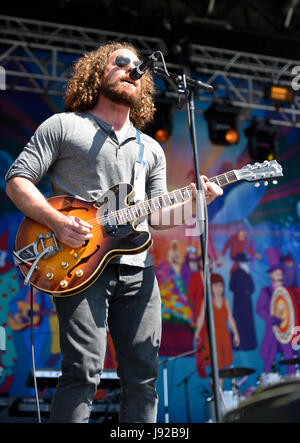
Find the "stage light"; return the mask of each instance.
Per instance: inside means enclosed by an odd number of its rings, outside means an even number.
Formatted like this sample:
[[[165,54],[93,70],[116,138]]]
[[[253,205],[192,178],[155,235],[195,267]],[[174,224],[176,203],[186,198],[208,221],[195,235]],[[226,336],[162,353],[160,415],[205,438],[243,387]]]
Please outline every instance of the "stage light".
[[[267,100],[276,102],[293,103],[294,101],[294,92],[292,88],[285,87],[273,85],[266,87],[266,98]]]
[[[238,122],[238,118],[240,111],[239,109],[228,102],[220,103],[215,102],[203,113],[208,123],[209,137],[212,143],[222,145],[224,146],[229,145],[237,144],[239,141]]]
[[[230,144],[236,144],[238,142],[239,138],[239,133],[235,129],[231,129],[226,132],[225,137],[226,141]]]
[[[244,132],[248,140],[248,147],[250,156],[253,161],[262,162],[265,160],[272,160],[276,158],[278,149],[278,143],[276,139],[276,135],[278,134],[278,129],[267,121],[258,121],[255,119],[253,119],[251,124]]]
[[[155,132],[154,137],[158,142],[166,142],[170,136],[170,131],[166,129],[159,129]]]
[[[156,111],[154,117],[154,121],[145,128],[145,132],[149,135],[155,139],[160,143],[164,143],[168,140],[172,133],[173,125],[173,103],[157,102],[159,103],[155,103]]]

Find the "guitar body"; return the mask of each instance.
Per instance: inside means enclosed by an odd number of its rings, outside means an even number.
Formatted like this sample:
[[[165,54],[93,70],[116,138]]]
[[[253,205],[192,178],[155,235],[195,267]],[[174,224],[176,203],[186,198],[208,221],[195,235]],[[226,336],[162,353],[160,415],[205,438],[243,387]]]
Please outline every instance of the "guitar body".
[[[129,200],[134,194],[131,184],[121,183],[110,188],[96,204],[68,196],[49,197],[48,202],[56,209],[67,215],[77,216],[94,226],[91,232],[93,236],[84,246],[74,249],[63,243],[57,242],[53,234],[47,238],[51,232],[48,228],[27,217],[22,222],[16,235],[15,249],[20,257],[27,260],[34,244],[40,254],[44,248],[57,244],[58,248],[54,254],[43,256],[38,262],[29,280],[32,285],[43,292],[56,296],[70,296],[87,288],[99,277],[110,260],[117,256],[127,254],[137,254],[146,250],[151,246],[152,240],[149,232],[136,230],[134,224],[129,222],[116,226],[107,225],[104,221],[106,216],[113,210],[124,208],[128,206]],[[25,278],[30,270],[31,264],[21,263],[18,265]],[[43,245],[37,239],[42,236]]]

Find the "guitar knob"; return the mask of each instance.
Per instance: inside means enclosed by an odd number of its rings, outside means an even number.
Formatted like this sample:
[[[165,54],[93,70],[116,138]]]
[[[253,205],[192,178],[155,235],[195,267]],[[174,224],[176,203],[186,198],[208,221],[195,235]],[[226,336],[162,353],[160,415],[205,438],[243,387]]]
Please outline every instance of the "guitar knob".
[[[60,285],[62,288],[66,288],[68,286],[68,282],[66,280],[62,280],[60,283]]]
[[[83,275],[83,271],[81,269],[77,269],[79,270],[76,270],[75,275],[76,273],[76,277],[82,277]]]
[[[54,274],[52,272],[48,272],[47,274],[46,272],[46,277],[47,279],[52,280],[54,278]]]
[[[264,184],[264,186],[268,186],[269,183],[267,182],[269,181],[265,181]]]
[[[69,265],[70,264],[66,261],[62,261],[61,263],[61,267],[64,269],[66,269]]]
[[[274,185],[278,184],[278,181],[277,180],[273,180],[272,182]]]
[[[260,186],[260,183],[256,182],[254,186],[257,188]]]

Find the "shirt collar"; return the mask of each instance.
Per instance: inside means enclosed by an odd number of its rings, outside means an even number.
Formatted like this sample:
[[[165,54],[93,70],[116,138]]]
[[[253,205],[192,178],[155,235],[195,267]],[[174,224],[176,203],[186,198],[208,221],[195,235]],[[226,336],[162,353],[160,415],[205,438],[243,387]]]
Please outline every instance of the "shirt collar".
[[[90,116],[96,120],[103,131],[109,136],[115,135],[114,129],[113,126],[104,121],[94,114],[90,112],[86,112],[87,115]],[[134,126],[131,121],[127,131],[124,139],[122,143],[126,140],[133,138],[134,140],[136,137],[136,131]]]

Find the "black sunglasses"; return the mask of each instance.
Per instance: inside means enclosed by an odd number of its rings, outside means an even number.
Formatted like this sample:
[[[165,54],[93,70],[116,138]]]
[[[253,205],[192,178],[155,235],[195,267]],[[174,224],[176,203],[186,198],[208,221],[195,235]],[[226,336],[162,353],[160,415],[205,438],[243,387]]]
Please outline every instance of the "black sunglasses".
[[[130,64],[132,60],[128,57],[126,56],[120,55],[116,57],[115,61],[115,65],[120,68],[126,67],[126,66],[130,65]],[[136,68],[141,62],[140,60],[134,60],[133,63]]]

